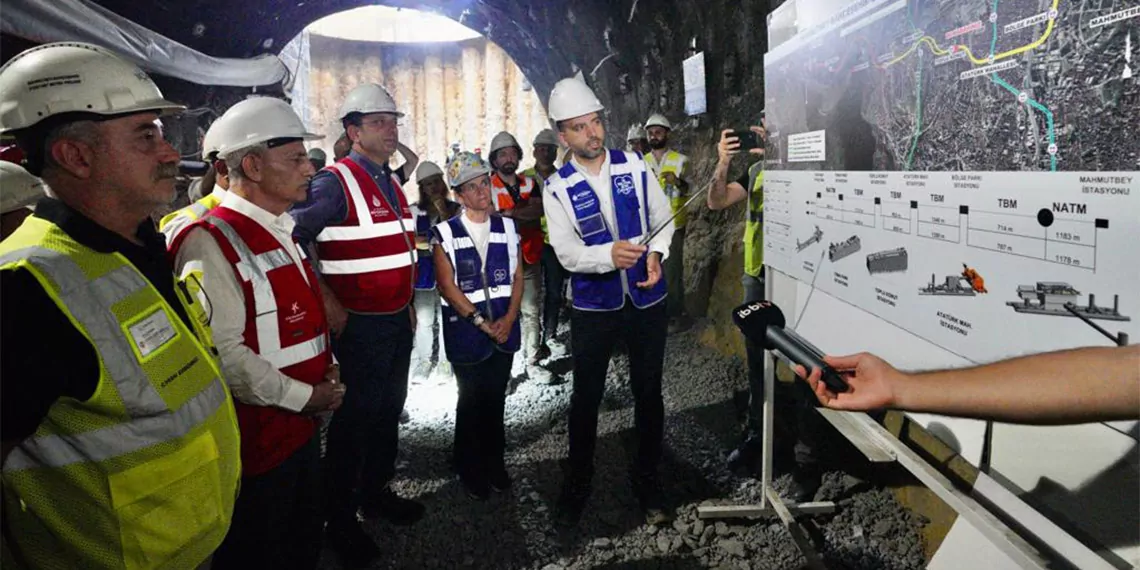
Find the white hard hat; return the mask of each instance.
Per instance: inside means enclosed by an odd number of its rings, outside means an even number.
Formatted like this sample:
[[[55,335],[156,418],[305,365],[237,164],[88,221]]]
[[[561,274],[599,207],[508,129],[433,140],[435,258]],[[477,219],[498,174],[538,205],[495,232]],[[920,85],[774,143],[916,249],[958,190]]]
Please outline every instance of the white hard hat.
[[[317,140],[325,137],[307,131],[306,127],[291,106],[283,100],[271,97],[252,97],[237,103],[225,112],[218,122],[223,122],[216,135],[217,152],[219,156],[225,157],[237,151],[276,139],[286,139]]]
[[[483,160],[480,156],[474,153],[466,151],[458,152],[449,164],[447,173],[450,186],[454,188],[458,188],[463,184],[480,176],[490,174],[491,169]]]
[[[559,140],[557,134],[551,129],[542,129],[536,136],[533,142],[533,146],[544,145],[548,145],[559,146]]]
[[[70,42],[46,44],[19,53],[0,69],[0,133],[30,127],[50,117],[66,113],[91,113],[101,115],[115,115],[147,111],[163,113],[184,110],[184,106],[166,100],[151,78],[138,67],[97,46],[81,43]]]
[[[518,150],[521,158],[522,150],[516,138],[507,131],[501,131],[493,137],[490,146],[488,156],[493,157],[496,151],[505,148],[514,147]]]
[[[551,93],[548,104],[548,110],[551,120],[560,121],[578,117],[603,110],[603,106],[594,93],[584,82],[576,78],[565,78],[556,83]]]
[[[653,126],[659,126],[671,130],[672,126],[668,119],[663,115],[659,113],[654,113],[649,117],[644,126],[645,130]]]
[[[645,129],[639,125],[635,124],[630,126],[627,135],[626,140],[635,140],[647,138],[646,137]]]
[[[319,148],[313,148],[308,151],[307,155],[310,160],[315,160],[323,162],[327,160],[327,154],[323,149]]]
[[[342,121],[353,113],[367,114],[374,113],[390,113],[402,118],[404,114],[398,111],[394,99],[384,87],[373,83],[359,85],[348,93],[340,109],[339,117]]]
[[[8,161],[0,161],[0,213],[6,214],[35,204],[38,200],[46,195],[44,183],[19,165]]]
[[[415,177],[417,184],[433,176],[442,176],[443,172],[437,164],[431,161],[424,161],[420,163],[415,172]]]
[[[218,133],[223,130],[224,120],[224,113],[223,116],[219,117],[213,121],[207,129],[202,141],[202,157],[204,161],[212,162],[217,159],[218,145]]]

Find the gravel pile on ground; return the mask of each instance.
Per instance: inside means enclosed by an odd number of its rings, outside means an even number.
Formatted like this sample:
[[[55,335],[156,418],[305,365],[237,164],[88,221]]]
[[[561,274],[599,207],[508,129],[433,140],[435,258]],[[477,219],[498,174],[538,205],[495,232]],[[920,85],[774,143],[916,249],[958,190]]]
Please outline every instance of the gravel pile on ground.
[[[739,412],[732,395],[745,387],[743,363],[699,346],[695,330],[670,336],[665,366],[666,456],[661,472],[666,496],[677,509],[674,523],[659,528],[645,525],[627,479],[635,444],[633,401],[626,381],[628,361],[620,351],[613,361],[600,417],[594,487],[588,508],[576,529],[555,526],[553,516],[567,448],[566,421],[571,390],[567,331],[563,328],[560,345],[546,366],[566,382],[556,385],[524,381],[507,401],[508,467],[515,479],[514,489],[482,503],[468,497],[450,470],[450,450],[453,434],[455,397],[454,382],[441,373],[411,387],[408,408],[412,419],[401,432],[401,461],[395,486],[401,494],[425,502],[427,516],[413,527],[396,527],[383,522],[365,523],[385,553],[377,568],[409,569],[462,568],[561,570],[593,568],[648,568],[795,569],[804,562],[785,528],[775,518],[752,521],[701,521],[695,516],[698,504],[759,502],[760,482],[731,474],[724,466],[725,453],[737,442]],[[890,493],[845,473],[828,472],[816,499],[837,501],[840,507],[835,514],[816,517],[805,524],[829,568],[876,569],[923,568],[924,560],[918,532],[921,522],[898,506]],[[321,568],[340,568],[335,555],[326,550]],[[774,482],[778,492],[787,485],[786,475]]]

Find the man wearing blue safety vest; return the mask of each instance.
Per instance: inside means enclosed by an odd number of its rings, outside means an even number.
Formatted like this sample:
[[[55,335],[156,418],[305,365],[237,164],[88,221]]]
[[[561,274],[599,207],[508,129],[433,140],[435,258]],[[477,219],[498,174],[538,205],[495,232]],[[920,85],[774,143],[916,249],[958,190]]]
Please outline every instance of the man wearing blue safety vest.
[[[558,82],[551,93],[548,109],[559,130],[560,141],[571,150],[572,158],[548,179],[546,211],[551,244],[572,278],[573,308],[571,319],[573,368],[573,389],[569,425],[569,464],[558,506],[562,522],[578,521],[590,492],[599,406],[614,345],[623,341],[628,347],[638,445],[632,476],[633,489],[650,525],[668,521],[657,473],[662,451],[664,409],[661,391],[663,361],[667,328],[666,291],[661,262],[667,256],[673,235],[670,205],[655,176],[647,175],[646,163],[636,154],[604,147],[605,130],[600,114],[604,107],[585,83],[572,77]],[[661,226],[663,230],[646,245],[641,241]]]

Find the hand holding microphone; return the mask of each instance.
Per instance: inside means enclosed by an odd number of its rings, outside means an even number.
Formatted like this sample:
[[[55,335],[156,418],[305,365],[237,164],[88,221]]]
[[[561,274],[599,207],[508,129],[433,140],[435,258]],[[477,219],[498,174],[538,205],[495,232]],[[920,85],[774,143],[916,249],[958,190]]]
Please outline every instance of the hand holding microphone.
[[[747,338],[762,345],[765,349],[778,351],[790,360],[808,370],[815,368],[821,370],[821,379],[828,389],[836,393],[847,392],[848,385],[839,372],[825,362],[822,356],[791,330],[785,330],[786,320],[781,310],[767,301],[742,304],[733,311],[733,320]]]

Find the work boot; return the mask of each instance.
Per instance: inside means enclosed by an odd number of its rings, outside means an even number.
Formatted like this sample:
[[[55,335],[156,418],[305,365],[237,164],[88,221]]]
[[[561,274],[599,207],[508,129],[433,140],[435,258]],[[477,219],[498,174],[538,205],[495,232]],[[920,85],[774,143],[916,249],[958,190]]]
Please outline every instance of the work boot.
[[[460,475],[459,480],[469,496],[473,499],[481,501],[487,500],[491,495],[492,488],[485,477],[469,474],[471,475]]]
[[[335,552],[340,559],[343,567],[351,569],[368,568],[381,555],[380,551],[373,540],[363,529],[358,521],[354,520],[329,521],[325,532],[326,544]]]
[[[425,509],[423,505],[416,501],[400,497],[392,490],[390,486],[386,486],[378,495],[361,507],[365,517],[370,519],[381,518],[397,525],[410,525],[421,519]]]
[[[401,425],[409,423],[411,419],[410,414],[405,407],[401,412],[398,420]]]
[[[552,350],[547,343],[542,343],[536,351],[533,357],[534,363],[537,364],[544,360],[550,358],[552,354]]]
[[[590,483],[568,477],[564,482],[556,505],[555,514],[556,522],[563,526],[575,526],[581,518],[591,491]]]
[[[492,470],[488,480],[491,489],[496,492],[504,492],[510,489],[513,483],[513,481],[505,467],[501,467]]]
[[[644,515],[646,524],[656,526],[673,521],[673,516],[666,507],[663,493],[657,477],[650,477],[635,477],[632,483],[635,496]]]
[[[730,453],[726,461],[729,470],[739,475],[754,475],[759,469],[762,458],[762,449],[760,437],[748,439]]]
[[[809,502],[813,500],[821,485],[822,481],[822,472],[818,466],[800,464],[795,467],[791,475],[791,484],[789,487],[789,497],[793,502],[800,503]]]

